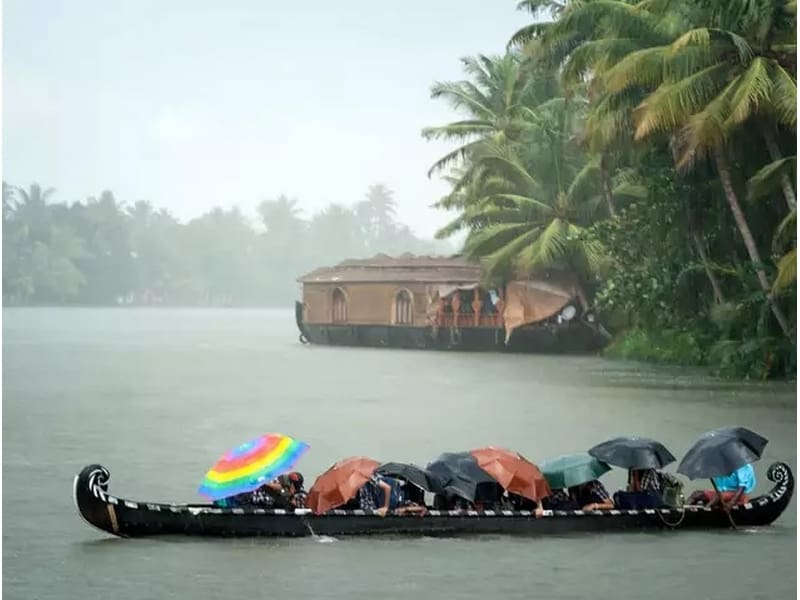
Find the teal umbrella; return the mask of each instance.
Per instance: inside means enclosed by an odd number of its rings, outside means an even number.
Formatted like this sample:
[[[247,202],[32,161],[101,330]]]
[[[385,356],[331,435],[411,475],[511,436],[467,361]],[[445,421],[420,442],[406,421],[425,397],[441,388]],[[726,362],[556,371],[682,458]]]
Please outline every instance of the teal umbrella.
[[[538,464],[552,489],[568,488],[586,483],[597,478],[612,469],[609,465],[585,453],[562,455]]]

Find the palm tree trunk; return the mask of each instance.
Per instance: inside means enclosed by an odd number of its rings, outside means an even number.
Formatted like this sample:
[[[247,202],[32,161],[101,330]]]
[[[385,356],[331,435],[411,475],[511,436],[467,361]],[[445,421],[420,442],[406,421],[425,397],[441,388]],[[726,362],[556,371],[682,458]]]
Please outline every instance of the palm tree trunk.
[[[588,297],[586,294],[581,281],[579,277],[576,277],[575,290],[582,311],[584,312],[588,311],[589,307]]]
[[[731,180],[729,168],[722,148],[718,146],[714,150],[715,160],[726,198],[751,260],[756,266],[756,273],[762,289],[766,295],[772,311],[785,336],[795,345],[795,341],[787,320],[781,309],[774,300],[766,273],[761,265],[763,264],[753,236],[739,202]]]
[[[575,292],[581,307],[581,312],[585,313],[590,309],[589,301],[581,280],[579,276],[576,276],[575,283]],[[588,326],[604,337],[609,341],[612,339],[611,335],[599,321],[595,320],[591,322],[585,321]]]
[[[713,271],[702,241],[699,235],[693,230],[691,234],[696,250],[704,267],[708,279],[712,287],[715,301],[715,304],[722,304],[725,300],[720,284]]]
[[[608,164],[608,152],[604,150],[601,154],[600,161],[600,170],[602,186],[602,193],[607,204],[610,216],[615,217],[616,215],[615,208],[613,203],[612,190]]]
[[[769,152],[772,161],[781,160],[782,156],[773,131],[769,125],[765,125],[762,129],[767,148]],[[785,199],[790,210],[796,209],[796,199],[793,187],[791,181],[786,173],[782,173],[780,177],[781,185]]]
[[[690,202],[685,202],[688,230],[692,238],[695,248],[703,266],[713,291],[714,295],[715,304],[721,304],[725,301],[720,284],[711,266],[706,250],[704,241],[699,234],[695,215]]]

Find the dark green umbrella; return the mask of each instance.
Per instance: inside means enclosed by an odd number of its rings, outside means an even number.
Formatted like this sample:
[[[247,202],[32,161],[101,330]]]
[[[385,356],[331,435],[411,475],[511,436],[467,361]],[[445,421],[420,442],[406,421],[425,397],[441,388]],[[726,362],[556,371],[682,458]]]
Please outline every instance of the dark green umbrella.
[[[583,484],[596,479],[612,469],[609,465],[585,453],[562,455],[540,463],[539,467],[552,489],[567,488]]]

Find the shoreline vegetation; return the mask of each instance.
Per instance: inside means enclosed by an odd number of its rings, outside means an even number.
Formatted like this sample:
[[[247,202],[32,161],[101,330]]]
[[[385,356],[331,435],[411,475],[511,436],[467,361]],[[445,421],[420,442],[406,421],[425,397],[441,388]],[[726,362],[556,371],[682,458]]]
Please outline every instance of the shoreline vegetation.
[[[484,263],[489,281],[497,284],[547,268],[568,270],[578,275],[582,293],[614,336],[606,356],[709,368],[716,374],[741,378],[795,378],[796,371],[796,1],[792,0],[659,0],[640,2],[597,0],[522,0],[516,8],[530,13],[531,24],[497,43],[507,46],[505,55],[461,58],[464,80],[434,83],[431,98],[451,104],[454,121],[423,129],[424,138],[452,142],[452,150],[432,165],[429,176],[442,175],[452,188],[435,206],[457,215],[435,235],[445,246],[418,239],[397,220],[392,192],[381,185],[371,186],[365,199],[351,208],[334,204],[304,221],[295,201],[283,196],[261,204],[256,228],[238,209],[215,209],[184,224],[144,201],[125,207],[108,191],[83,203],[49,203],[52,192],[35,184],[24,190],[3,184],[3,306],[51,303],[60,305],[289,306],[296,296],[295,277],[320,265],[382,253],[452,254],[445,241],[458,232],[467,235],[461,252]]]
[[[396,218],[396,204],[392,191],[379,183],[370,187],[364,199],[351,207],[333,203],[305,220],[296,200],[283,196],[260,203],[254,220],[237,208],[216,208],[183,224],[167,212],[141,200],[129,205],[118,201],[110,190],[80,203],[52,202],[54,191],[32,183],[26,190],[3,183],[3,302],[4,306],[70,306],[271,307],[292,306],[297,294],[296,277],[321,265],[349,258],[364,258],[380,253],[448,253],[454,250],[448,242],[419,239]]]
[[[458,116],[451,122],[423,129],[425,138],[453,142],[452,150],[431,166],[431,174],[444,174],[452,189],[437,205],[458,215],[436,234],[442,240],[457,232],[467,233],[463,252],[486,263],[489,279],[501,281],[553,267],[576,272],[587,296],[614,337],[606,356],[712,368],[715,373],[743,378],[793,378],[796,372],[796,7],[793,0],[679,0],[646,2],[595,0],[522,0],[516,8],[529,12],[532,24],[510,34],[505,55],[462,58],[464,80],[434,83],[431,98],[448,102]]]

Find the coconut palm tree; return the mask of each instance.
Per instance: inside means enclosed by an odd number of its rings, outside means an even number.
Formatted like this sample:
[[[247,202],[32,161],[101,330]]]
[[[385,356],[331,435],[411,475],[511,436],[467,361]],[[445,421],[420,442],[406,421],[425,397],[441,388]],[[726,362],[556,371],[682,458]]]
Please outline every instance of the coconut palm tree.
[[[48,201],[55,192],[53,188],[42,189],[38,183],[32,183],[27,190],[23,188],[16,188],[18,200],[15,206],[16,218],[27,225],[30,238],[35,241],[46,242],[49,237],[49,216]]]
[[[277,235],[290,236],[302,228],[301,210],[296,199],[291,199],[282,194],[276,200],[264,200],[258,205],[257,210],[263,224],[269,233]]]
[[[531,119],[527,133],[519,143],[488,141],[473,156],[475,167],[456,192],[444,198],[440,205],[459,210],[460,214],[436,235],[442,238],[460,230],[469,231],[463,251],[469,256],[484,258],[488,277],[506,278],[515,273],[528,273],[548,267],[570,270],[585,277],[600,270],[604,255],[598,244],[582,235],[586,227],[607,214],[600,183],[600,165],[597,159],[588,159],[578,146],[574,134],[575,122],[582,117],[581,104],[561,98],[554,98],[540,106],[540,110]],[[611,191],[615,196],[642,197],[644,190],[633,182],[621,178]]]
[[[523,54],[542,69],[560,70],[562,84],[567,93],[585,93],[589,100],[588,114],[581,133],[586,147],[592,154],[597,154],[603,195],[612,216],[616,214],[611,192],[612,173],[630,147],[629,143],[633,130],[631,116],[633,108],[644,98],[642,91],[623,90],[612,93],[604,85],[602,74],[617,62],[633,51],[669,41],[674,38],[672,21],[659,19],[632,3],[618,0],[587,0],[571,2],[549,2],[542,0],[532,0],[519,5],[535,15],[551,14],[558,18],[552,22],[535,24],[530,31],[524,29],[513,36],[510,45],[522,45]]]
[[[588,1],[571,11],[565,11],[564,28],[571,23],[572,30],[589,37],[601,34],[617,39],[617,43],[583,44],[550,44],[558,51],[590,56],[592,60],[583,61],[602,73],[604,87],[610,93],[647,91],[646,97],[635,111],[635,139],[642,140],[663,132],[671,136],[679,168],[691,168],[698,159],[709,155],[715,163],[727,201],[757,274],[762,290],[770,297],[770,286],[754,239],[733,184],[725,144],[744,123],[757,118],[792,128],[796,122],[796,86],[780,50],[786,45],[793,17],[786,8],[787,0],[767,0],[751,3],[703,0],[676,9],[668,3],[654,2],[631,9],[625,2]],[[626,31],[636,32],[629,52],[609,66],[608,47],[619,49],[631,40]],[[786,336],[791,335],[786,318],[775,302],[770,300],[773,312]],[[793,199],[784,185],[784,193],[791,208]],[[765,142],[774,148],[767,128]],[[552,37],[559,32],[554,28],[546,33]]]
[[[429,176],[467,158],[471,152],[483,142],[490,140],[499,141],[518,139],[527,124],[526,119],[532,107],[551,96],[556,84],[553,75],[542,74],[532,77],[522,67],[521,57],[516,53],[510,52],[501,57],[478,56],[474,58],[464,58],[461,62],[469,79],[456,82],[437,82],[432,89],[430,96],[447,100],[455,109],[464,112],[466,118],[440,126],[424,128],[421,134],[427,139],[454,140],[460,143],[458,147],[435,162],[429,171]]]

